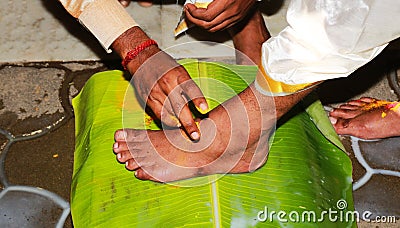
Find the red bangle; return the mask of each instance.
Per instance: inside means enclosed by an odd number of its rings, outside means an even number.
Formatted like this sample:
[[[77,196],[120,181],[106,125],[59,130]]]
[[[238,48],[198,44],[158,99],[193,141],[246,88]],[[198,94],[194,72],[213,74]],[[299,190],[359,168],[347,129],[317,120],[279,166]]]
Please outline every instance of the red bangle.
[[[127,70],[127,66],[129,62],[133,60],[139,53],[148,47],[152,45],[154,45],[158,46],[157,42],[154,40],[150,39],[142,43],[136,47],[132,50],[128,52],[122,62],[122,66],[123,66],[125,70]]]

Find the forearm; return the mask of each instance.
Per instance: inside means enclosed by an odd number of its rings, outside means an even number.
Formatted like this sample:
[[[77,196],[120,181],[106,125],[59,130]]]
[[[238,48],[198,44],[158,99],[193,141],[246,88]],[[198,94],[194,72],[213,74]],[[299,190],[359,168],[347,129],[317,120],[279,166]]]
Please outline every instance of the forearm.
[[[127,53],[144,42],[150,39],[143,30],[139,27],[132,27],[119,36],[112,44],[112,49],[123,59],[126,57]],[[160,51],[157,45],[151,45],[139,53],[127,66],[128,69],[131,74],[134,74],[137,70],[147,59]]]
[[[107,52],[111,52],[110,47],[111,45],[118,37],[129,29],[138,25],[117,0],[59,0],[67,11],[74,17],[78,19],[80,23],[88,29],[98,40]]]

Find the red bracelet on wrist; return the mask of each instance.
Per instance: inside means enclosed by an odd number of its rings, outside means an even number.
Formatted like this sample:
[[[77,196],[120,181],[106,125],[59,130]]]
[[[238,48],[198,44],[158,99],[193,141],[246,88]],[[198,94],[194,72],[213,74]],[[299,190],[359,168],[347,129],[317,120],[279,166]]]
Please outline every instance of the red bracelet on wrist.
[[[142,43],[136,47],[132,50],[128,52],[122,62],[122,65],[125,70],[127,70],[127,66],[129,63],[131,61],[142,51],[148,47],[152,45],[154,45],[158,46],[157,42],[154,40],[150,39]]]

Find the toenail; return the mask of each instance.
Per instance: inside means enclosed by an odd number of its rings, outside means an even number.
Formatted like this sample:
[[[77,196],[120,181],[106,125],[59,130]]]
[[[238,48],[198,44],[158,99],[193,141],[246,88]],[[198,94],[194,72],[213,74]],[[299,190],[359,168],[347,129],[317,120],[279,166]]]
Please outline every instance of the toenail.
[[[122,157],[121,153],[118,153],[117,156],[118,160],[122,158]]]
[[[199,139],[199,134],[196,132],[192,132],[191,135],[192,139],[197,140]]]
[[[121,138],[125,140],[127,137],[127,133],[126,132],[122,130],[122,131],[119,132],[119,138]]]
[[[115,142],[113,146],[114,149],[117,149],[119,146],[118,142]]]

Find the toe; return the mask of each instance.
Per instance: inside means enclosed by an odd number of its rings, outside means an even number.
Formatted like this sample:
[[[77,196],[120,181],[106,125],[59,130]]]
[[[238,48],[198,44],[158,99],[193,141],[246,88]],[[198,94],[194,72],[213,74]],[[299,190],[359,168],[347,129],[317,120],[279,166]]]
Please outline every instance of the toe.
[[[126,141],[127,136],[127,132],[123,129],[119,129],[121,130],[117,130],[114,135],[115,142],[116,141]]]
[[[344,135],[349,133],[349,120],[347,119],[339,119],[341,118],[337,119],[336,123],[333,125],[337,133],[337,134]]]
[[[142,180],[150,180],[156,182],[164,182],[159,180],[155,178],[154,178],[146,172],[141,168],[140,168],[136,170],[134,175],[135,175],[136,178]]]
[[[376,99],[369,97],[361,97],[359,100],[366,103],[371,103],[377,101]]]
[[[129,160],[132,159],[133,159],[131,153],[128,151],[124,151],[117,153],[117,155],[116,156],[118,161],[122,163],[124,163]]]
[[[335,109],[329,113],[329,116],[335,118],[339,118],[348,119],[353,118],[361,114],[362,112],[362,110],[357,109],[353,110],[349,109],[345,109],[337,108],[339,109]]]
[[[127,143],[122,141],[118,141],[113,144],[113,149],[114,153],[118,153],[124,151],[128,151],[129,149]]]
[[[123,141],[128,142],[139,142],[146,141],[147,139],[147,134],[145,130],[127,129],[120,129],[115,132],[114,137],[115,141],[119,142]]]
[[[135,170],[139,168],[139,166],[135,161],[133,158],[130,159],[125,162],[125,165],[126,169],[131,170],[131,171]]]
[[[343,104],[338,107],[341,109],[352,110],[359,109],[360,106],[363,106],[358,103],[345,103],[347,104]]]

